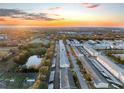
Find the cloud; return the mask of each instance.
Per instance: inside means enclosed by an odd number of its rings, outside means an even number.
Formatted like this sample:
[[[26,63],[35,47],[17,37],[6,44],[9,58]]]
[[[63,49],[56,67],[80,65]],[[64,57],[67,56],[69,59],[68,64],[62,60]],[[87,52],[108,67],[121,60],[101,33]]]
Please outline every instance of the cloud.
[[[54,18],[50,18],[48,13],[36,13],[38,14],[23,12],[25,11],[14,9],[0,9],[0,16],[5,17],[17,18],[21,18],[27,20],[44,20],[49,21],[58,20],[62,20],[63,18],[58,19]]]
[[[26,13],[20,10],[12,9],[0,9],[0,16],[10,16],[16,14],[24,14]]]
[[[100,6],[100,4],[92,3],[82,3],[83,7],[90,8],[95,8]]]
[[[50,15],[57,16],[61,16],[58,14],[52,14]]]
[[[0,21],[7,21],[3,18],[0,18]]]
[[[47,9],[49,10],[58,10],[63,8],[61,7],[53,7],[51,8]]]

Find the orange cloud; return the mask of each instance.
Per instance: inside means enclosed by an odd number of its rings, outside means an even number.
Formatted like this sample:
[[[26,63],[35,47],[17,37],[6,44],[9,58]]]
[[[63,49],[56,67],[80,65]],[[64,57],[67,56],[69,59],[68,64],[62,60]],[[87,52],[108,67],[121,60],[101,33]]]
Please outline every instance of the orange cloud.
[[[0,21],[5,21],[5,19],[4,18],[0,18]]]
[[[1,21],[0,20],[0,25],[8,25],[23,26],[46,26],[44,27],[49,26],[59,26],[57,27],[62,26],[124,26],[124,23],[122,22],[118,22],[111,20],[98,20],[96,21],[94,20],[90,21],[92,20],[86,21],[88,20],[83,21],[77,20],[68,20],[70,19],[66,20],[68,19],[64,20],[55,20],[51,21],[41,20],[43,21],[37,20],[27,20],[20,18],[3,17],[0,17]]]

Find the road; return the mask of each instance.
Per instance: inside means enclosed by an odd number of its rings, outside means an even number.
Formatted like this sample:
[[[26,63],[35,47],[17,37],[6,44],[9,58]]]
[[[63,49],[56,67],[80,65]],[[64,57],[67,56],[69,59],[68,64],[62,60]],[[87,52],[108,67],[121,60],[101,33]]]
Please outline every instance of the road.
[[[60,64],[59,59],[60,61],[60,55],[59,57],[60,54],[58,41],[56,41],[56,51],[54,52],[58,53],[56,55],[56,61],[55,74],[55,78],[54,87],[55,89],[59,89],[60,87],[60,81],[59,83],[60,79],[59,77],[60,75]]]
[[[84,77],[81,73],[80,70],[79,66],[77,64],[77,60],[76,59],[72,54],[72,52],[69,46],[67,44],[67,49],[69,53],[69,55],[71,59],[72,63],[74,67],[74,69],[77,75],[77,77],[79,81],[80,85],[82,89],[88,89],[88,86]]]

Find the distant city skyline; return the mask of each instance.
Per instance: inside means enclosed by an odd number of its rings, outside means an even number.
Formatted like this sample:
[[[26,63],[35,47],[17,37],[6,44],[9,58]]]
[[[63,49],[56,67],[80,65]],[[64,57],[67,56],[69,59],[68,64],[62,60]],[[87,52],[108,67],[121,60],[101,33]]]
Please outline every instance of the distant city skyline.
[[[9,4],[0,4],[0,26],[32,26],[51,27],[71,27],[76,26],[74,27],[89,26],[105,26],[119,27],[123,27],[124,25],[124,11],[123,13],[124,8],[124,4],[118,3],[114,4],[114,3],[107,4],[109,3],[100,3],[102,4],[96,3],[56,3],[47,3],[37,4],[39,3],[33,4],[15,4],[11,4],[7,3]]]

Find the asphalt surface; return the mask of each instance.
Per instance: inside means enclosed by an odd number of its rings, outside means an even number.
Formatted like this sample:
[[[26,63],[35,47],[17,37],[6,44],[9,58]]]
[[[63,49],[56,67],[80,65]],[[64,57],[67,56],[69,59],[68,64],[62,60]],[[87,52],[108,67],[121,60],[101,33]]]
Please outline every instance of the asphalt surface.
[[[69,80],[70,88],[73,89],[77,89],[77,88],[74,81],[73,77],[72,72],[71,70],[68,70],[68,74],[69,78],[68,76]]]
[[[56,47],[57,48],[56,51],[57,49],[56,54],[57,52],[56,57],[56,62],[55,66],[56,64],[55,71],[55,78],[54,87],[55,89],[59,89],[60,87],[60,81],[59,83],[60,79],[60,76],[59,78],[60,74],[60,61],[59,63],[60,55],[59,57],[60,54],[58,41],[57,40]]]

